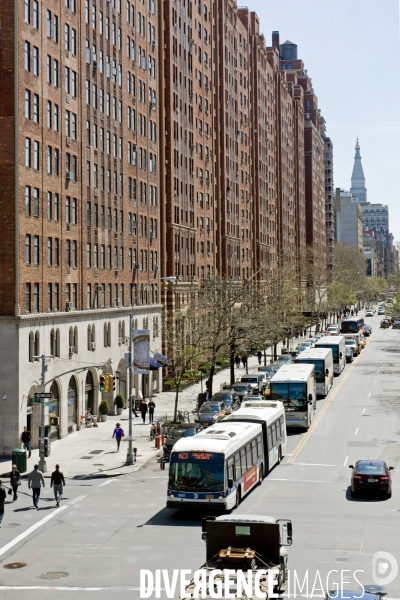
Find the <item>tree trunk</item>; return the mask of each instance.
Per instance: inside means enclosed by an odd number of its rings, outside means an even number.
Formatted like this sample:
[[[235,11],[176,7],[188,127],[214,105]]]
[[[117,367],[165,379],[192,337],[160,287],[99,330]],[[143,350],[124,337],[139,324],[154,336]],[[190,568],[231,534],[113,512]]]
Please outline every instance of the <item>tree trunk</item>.
[[[208,388],[211,396],[212,398],[213,380],[213,379],[215,371],[215,366],[213,363],[211,366],[209,377],[209,383]]]
[[[175,382],[176,386],[175,391],[175,395],[174,414],[174,422],[178,421],[177,420],[178,405],[179,397],[179,388],[180,380]]]
[[[266,349],[264,346],[264,366],[268,365],[267,364],[267,358]]]
[[[277,359],[277,342],[274,342],[273,350],[274,352],[274,361],[278,360]]]
[[[248,358],[249,358],[246,354],[246,374],[248,374]]]
[[[230,351],[230,383],[232,386],[235,382],[235,344],[231,342]]]

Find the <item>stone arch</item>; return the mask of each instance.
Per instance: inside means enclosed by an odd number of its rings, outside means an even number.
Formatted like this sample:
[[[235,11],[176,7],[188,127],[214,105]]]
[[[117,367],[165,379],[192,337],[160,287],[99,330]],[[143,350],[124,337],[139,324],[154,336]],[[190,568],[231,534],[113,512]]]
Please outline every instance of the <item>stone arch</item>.
[[[70,378],[68,384],[68,392],[67,396],[68,402],[67,410],[68,428],[68,433],[72,433],[77,427],[80,421],[79,419],[80,415],[79,404],[79,381],[77,377],[73,374]]]
[[[50,439],[59,439],[60,437],[62,416],[61,397],[61,388],[59,380],[54,380],[50,388],[50,393],[52,394],[48,407],[49,415],[53,415],[59,417],[58,425],[55,426],[53,425],[50,426],[50,431],[49,435]]]

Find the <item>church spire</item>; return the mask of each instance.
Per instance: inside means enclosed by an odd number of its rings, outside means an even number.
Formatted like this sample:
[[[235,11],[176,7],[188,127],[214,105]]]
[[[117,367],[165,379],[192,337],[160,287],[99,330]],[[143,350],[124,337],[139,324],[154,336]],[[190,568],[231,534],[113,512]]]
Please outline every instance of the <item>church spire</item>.
[[[357,138],[355,149],[354,163],[353,170],[351,180],[351,188],[350,190],[353,196],[361,203],[367,203],[367,190],[365,186],[365,178],[364,174],[361,160],[361,156],[360,145],[358,137]]]

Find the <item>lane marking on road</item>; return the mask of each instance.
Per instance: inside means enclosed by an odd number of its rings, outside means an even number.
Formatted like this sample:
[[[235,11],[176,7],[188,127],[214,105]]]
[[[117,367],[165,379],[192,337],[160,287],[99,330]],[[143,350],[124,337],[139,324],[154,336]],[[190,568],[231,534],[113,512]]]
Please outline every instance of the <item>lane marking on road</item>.
[[[330,464],[326,464],[310,463],[296,463],[296,465],[307,466],[313,466],[330,467],[336,467],[337,465]]]
[[[294,483],[321,483],[332,484],[336,484],[336,482],[331,482],[319,480],[298,480],[282,478],[268,478],[269,481],[282,481]]]
[[[347,456],[345,459],[343,466],[346,467],[347,463],[349,457]]]
[[[359,430],[359,428],[357,428],[354,435],[358,435],[357,434]]]
[[[359,360],[361,356],[360,354],[356,359],[351,365],[349,369],[329,400],[325,404],[307,432],[302,440],[300,441],[288,463],[293,464],[308,441],[310,437],[325,413],[331,405],[344,384],[354,369]],[[372,334],[371,339],[375,336],[378,330],[377,330]]]
[[[87,496],[80,496],[75,499],[59,508],[55,508],[53,513],[52,513],[33,525],[29,528],[0,549],[0,556],[6,553],[10,549],[25,538],[52,519],[71,506],[84,499]]]
[[[138,587],[77,587],[55,586],[32,586],[24,585],[19,586],[0,586],[0,591],[6,591],[19,590],[23,591],[28,590],[34,590],[65,591],[74,591],[72,592],[81,591],[133,591],[140,592],[142,588]],[[160,591],[164,591],[166,590],[160,587]]]
[[[116,480],[114,479],[108,479],[108,480],[99,485],[98,487],[102,487],[109,484],[110,483]]]

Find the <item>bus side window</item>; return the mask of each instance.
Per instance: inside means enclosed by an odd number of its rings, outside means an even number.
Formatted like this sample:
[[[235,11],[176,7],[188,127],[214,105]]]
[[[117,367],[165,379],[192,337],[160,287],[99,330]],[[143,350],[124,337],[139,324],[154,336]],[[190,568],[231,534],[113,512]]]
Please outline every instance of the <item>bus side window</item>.
[[[276,446],[277,442],[277,422],[273,423],[271,427],[272,431],[272,445],[275,446]]]
[[[235,480],[235,473],[234,464],[234,460],[232,457],[228,460],[227,467],[227,474],[228,472],[227,478],[230,479]]]
[[[277,438],[277,442],[280,442],[282,435],[281,424],[279,420],[277,420],[276,423]]]
[[[268,429],[268,449],[269,451],[272,447],[272,437],[271,426],[269,426]]]
[[[262,438],[262,436],[260,435],[258,436],[257,437],[257,441],[258,457],[262,457],[263,455]]]
[[[246,455],[245,450],[243,447],[240,451],[241,465],[242,469],[241,470],[242,476],[246,473],[247,469],[246,462]]]
[[[238,451],[235,455],[235,475],[234,479],[235,481],[241,478],[241,469],[240,456]]]
[[[257,461],[258,456],[257,453],[257,449],[256,440],[252,440],[251,445],[252,449],[253,463],[254,465]]]
[[[253,461],[252,456],[251,448],[251,444],[250,443],[246,445],[246,456],[247,466],[247,470],[251,468],[253,465],[255,461]]]

